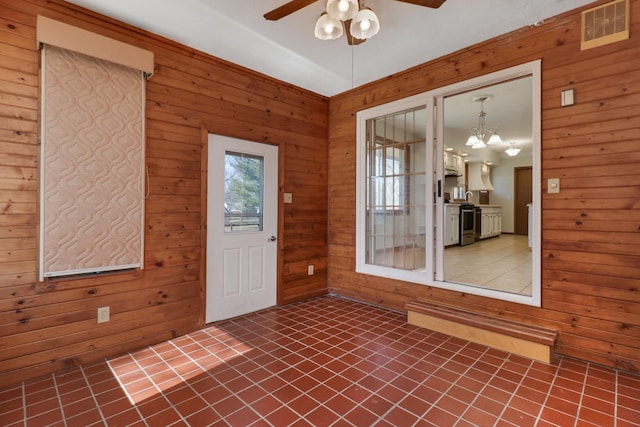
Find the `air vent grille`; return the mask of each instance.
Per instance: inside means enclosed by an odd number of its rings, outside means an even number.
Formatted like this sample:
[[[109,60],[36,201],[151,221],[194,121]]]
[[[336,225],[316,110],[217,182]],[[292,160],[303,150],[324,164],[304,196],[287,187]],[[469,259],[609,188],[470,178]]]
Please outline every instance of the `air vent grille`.
[[[630,38],[629,37],[629,0],[616,0],[597,7],[586,10],[582,12],[582,27],[581,50],[587,49]]]

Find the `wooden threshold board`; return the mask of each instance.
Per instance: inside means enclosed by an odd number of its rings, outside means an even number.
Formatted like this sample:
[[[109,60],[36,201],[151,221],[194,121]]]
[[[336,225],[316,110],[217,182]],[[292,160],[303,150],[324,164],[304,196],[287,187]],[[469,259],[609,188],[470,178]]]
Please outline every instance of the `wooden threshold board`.
[[[550,363],[557,332],[549,329],[470,312],[451,307],[431,303],[417,302],[410,302],[404,307],[407,309],[408,323],[414,325],[512,353],[547,363]]]

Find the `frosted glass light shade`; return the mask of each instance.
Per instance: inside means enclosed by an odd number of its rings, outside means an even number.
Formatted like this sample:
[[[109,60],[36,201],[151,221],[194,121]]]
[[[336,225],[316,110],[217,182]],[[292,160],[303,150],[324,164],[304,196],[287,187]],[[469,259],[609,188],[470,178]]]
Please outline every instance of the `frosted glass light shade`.
[[[367,39],[377,34],[380,29],[380,24],[378,18],[372,10],[368,8],[362,8],[357,14],[355,18],[351,21],[350,32],[353,37],[360,39]]]
[[[494,133],[490,138],[488,142],[486,142],[490,145],[497,144],[502,144],[503,142],[499,135],[496,133]]]
[[[324,12],[319,18],[316,23],[314,33],[316,38],[323,40],[333,40],[338,38],[342,36],[343,32],[343,27],[342,23],[338,20],[331,17],[328,13]]]
[[[487,145],[482,140],[478,140],[478,142],[471,146],[472,149],[476,149],[485,148]]]
[[[350,20],[356,17],[359,9],[358,0],[329,0],[327,3],[326,12],[333,18],[341,21]]]
[[[517,147],[516,148],[515,143],[511,142],[509,147],[505,151],[506,154],[511,157],[516,156],[521,150],[522,149]]]
[[[505,153],[512,157],[517,155],[521,150],[520,148],[508,148]]]
[[[473,146],[481,142],[479,138],[475,135],[471,135],[468,139],[465,145],[468,146]]]

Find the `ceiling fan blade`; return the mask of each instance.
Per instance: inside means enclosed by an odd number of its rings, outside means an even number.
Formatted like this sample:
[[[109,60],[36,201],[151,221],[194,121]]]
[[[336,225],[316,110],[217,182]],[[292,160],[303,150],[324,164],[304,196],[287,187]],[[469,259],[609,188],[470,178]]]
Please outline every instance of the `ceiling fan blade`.
[[[406,3],[432,8],[438,8],[447,0],[396,0]]]
[[[350,31],[351,20],[347,20],[343,22],[344,29],[344,33],[346,36],[348,45],[353,46],[359,45],[360,44],[366,41],[366,39],[360,39],[353,36]]]
[[[274,21],[282,18],[307,6],[313,3],[318,0],[292,0],[275,9],[272,10],[263,15],[265,19]]]

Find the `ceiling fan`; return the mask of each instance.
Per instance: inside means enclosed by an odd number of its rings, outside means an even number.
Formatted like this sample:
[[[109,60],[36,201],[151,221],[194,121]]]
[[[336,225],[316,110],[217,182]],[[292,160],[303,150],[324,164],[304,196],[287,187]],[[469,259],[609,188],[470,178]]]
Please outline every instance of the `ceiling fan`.
[[[325,40],[331,40],[339,37],[343,33],[342,25],[349,45],[357,45],[363,42],[368,38],[377,33],[379,26],[377,18],[370,9],[364,7],[364,0],[350,0],[349,3],[354,3],[356,8],[351,18],[347,17],[342,17],[338,18],[343,24],[339,27],[335,18],[329,16],[326,12],[322,14],[316,25],[316,37]],[[278,20],[307,6],[319,0],[291,0],[283,5],[264,14],[264,18],[268,20],[274,21]],[[402,2],[430,8],[438,8],[447,0],[395,0]],[[327,8],[328,13],[331,9],[331,3],[334,3],[335,12],[338,13],[337,8],[342,6],[347,3],[329,0]],[[363,26],[359,16],[354,16],[358,11],[363,12],[368,15],[362,18],[367,22],[364,22],[367,28],[359,28]],[[372,21],[375,28],[369,28]],[[327,24],[325,20],[333,20]],[[354,24],[358,24],[358,28],[354,28]],[[338,6],[337,3],[343,3]]]

